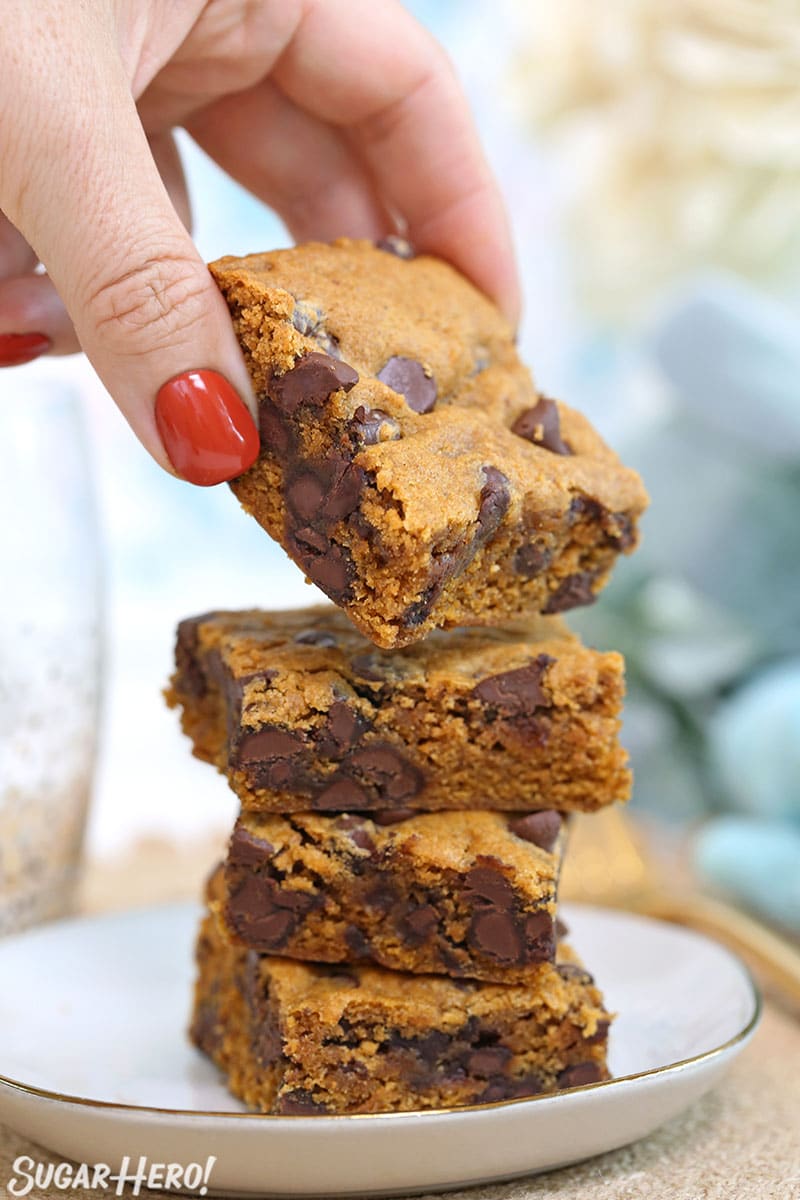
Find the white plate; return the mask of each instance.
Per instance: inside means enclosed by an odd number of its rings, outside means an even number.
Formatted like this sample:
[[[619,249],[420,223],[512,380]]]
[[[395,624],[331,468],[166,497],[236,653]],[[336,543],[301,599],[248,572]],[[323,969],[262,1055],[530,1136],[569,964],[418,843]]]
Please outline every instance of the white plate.
[[[0,942],[0,1120],[59,1155],[80,1162],[118,1164],[145,1156],[152,1162],[203,1162],[215,1154],[210,1191],[282,1196],[400,1193],[457,1187],[545,1170],[613,1149],[646,1135],[712,1087],[748,1041],[759,1019],[759,998],[745,968],[726,949],[686,929],[614,911],[565,906],[571,942],[585,958],[619,1017],[612,1028],[610,1063],[615,1079],[553,1095],[449,1111],[345,1117],[269,1117],[247,1113],[227,1094],[214,1068],[185,1041],[192,980],[191,948],[199,911],[183,905],[60,922]]]

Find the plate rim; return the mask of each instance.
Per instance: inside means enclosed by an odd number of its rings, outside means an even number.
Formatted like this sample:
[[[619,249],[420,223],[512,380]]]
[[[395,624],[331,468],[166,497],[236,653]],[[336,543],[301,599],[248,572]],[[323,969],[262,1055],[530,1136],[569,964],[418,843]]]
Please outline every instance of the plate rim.
[[[632,918],[636,921],[681,930],[722,949],[739,967],[749,988],[753,1011],[743,1028],[719,1045],[675,1062],[593,1083],[554,1092],[469,1105],[371,1113],[305,1115],[183,1109],[100,1100],[65,1094],[13,1079],[0,1073],[0,1087],[34,1099],[112,1112],[134,1113],[150,1117],[224,1119],[281,1125],[287,1122],[313,1121],[314,1125],[370,1120],[416,1120],[420,1118],[451,1117],[474,1112],[502,1110],[514,1106],[544,1102],[676,1073],[723,1056],[739,1044],[747,1041],[756,1030],[763,1014],[763,995],[749,966],[728,947],[698,930],[666,920],[607,906],[572,903],[569,907],[595,913],[607,913]],[[44,924],[2,940],[9,941],[50,930],[59,925],[78,925],[86,921],[105,923],[109,918],[189,908],[193,901],[178,901],[165,904],[136,906],[102,913],[81,915]]]

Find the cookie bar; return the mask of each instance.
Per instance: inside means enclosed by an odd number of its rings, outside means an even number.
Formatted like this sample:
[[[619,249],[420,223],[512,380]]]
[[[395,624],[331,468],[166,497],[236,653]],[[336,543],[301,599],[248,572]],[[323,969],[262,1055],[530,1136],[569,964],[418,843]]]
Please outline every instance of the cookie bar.
[[[216,261],[210,268],[229,306],[259,402],[262,453],[252,468],[231,484],[238,499],[311,579],[380,647],[396,647],[419,640],[434,627],[488,624],[535,612],[553,613],[591,602],[605,582],[617,555],[635,548],[637,521],[648,500],[638,475],[623,466],[582,415],[539,394],[516,352],[511,328],[492,303],[448,265],[430,257],[414,257],[407,244],[392,239],[382,245],[344,240]]]
[[[617,653],[600,653],[584,647],[559,618],[534,618],[523,627],[433,633],[422,643],[394,652],[381,652],[364,639],[338,609],[325,606],[286,612],[216,612],[181,622],[178,632],[175,673],[166,699],[182,708],[182,726],[194,743],[194,753],[224,771],[246,809],[288,812],[311,810],[346,811],[393,809],[592,810],[628,796],[630,780],[618,734],[623,688],[623,660]]]
[[[562,816],[550,810],[515,816],[483,811],[416,814],[389,811],[373,815],[299,813],[292,815],[242,813],[235,828],[224,867],[211,889],[211,903],[232,939],[256,951],[319,962],[374,962],[394,970],[463,976],[503,983],[519,983],[535,978],[537,963],[554,959],[556,895],[564,834]]]
[[[413,976],[366,966],[332,968],[263,955],[229,944],[214,918],[205,918],[196,947],[199,971],[190,1033],[193,1040],[225,1073],[230,1091],[258,1111],[287,1114],[363,1113],[450,1107],[519,1098],[608,1079],[606,1052],[609,1017],[591,977],[563,950],[566,962],[540,964],[530,985],[506,986],[432,976]]]

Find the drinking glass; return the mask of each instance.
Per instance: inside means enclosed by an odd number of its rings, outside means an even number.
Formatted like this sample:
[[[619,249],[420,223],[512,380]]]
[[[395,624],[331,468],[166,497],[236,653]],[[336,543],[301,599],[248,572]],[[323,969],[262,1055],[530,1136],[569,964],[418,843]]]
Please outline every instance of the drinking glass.
[[[99,542],[89,454],[79,399],[73,391],[45,378],[30,378],[16,369],[0,377],[0,443],[4,449],[0,477],[0,935],[67,913],[74,901],[95,758],[101,659],[101,576]]]

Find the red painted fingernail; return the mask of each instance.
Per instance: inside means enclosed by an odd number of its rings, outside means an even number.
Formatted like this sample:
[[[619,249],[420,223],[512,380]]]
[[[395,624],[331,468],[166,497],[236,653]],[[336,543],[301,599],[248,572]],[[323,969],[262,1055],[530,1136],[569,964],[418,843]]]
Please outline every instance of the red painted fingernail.
[[[249,411],[237,392],[224,376],[211,369],[190,370],[170,380],[158,390],[155,407],[156,423],[165,448],[175,470],[183,479],[200,486],[211,486],[238,476],[254,462],[259,452],[259,436]]]
[[[46,353],[51,348],[51,340],[45,335],[38,333],[28,334],[0,334],[0,368],[21,365],[31,361]]]

